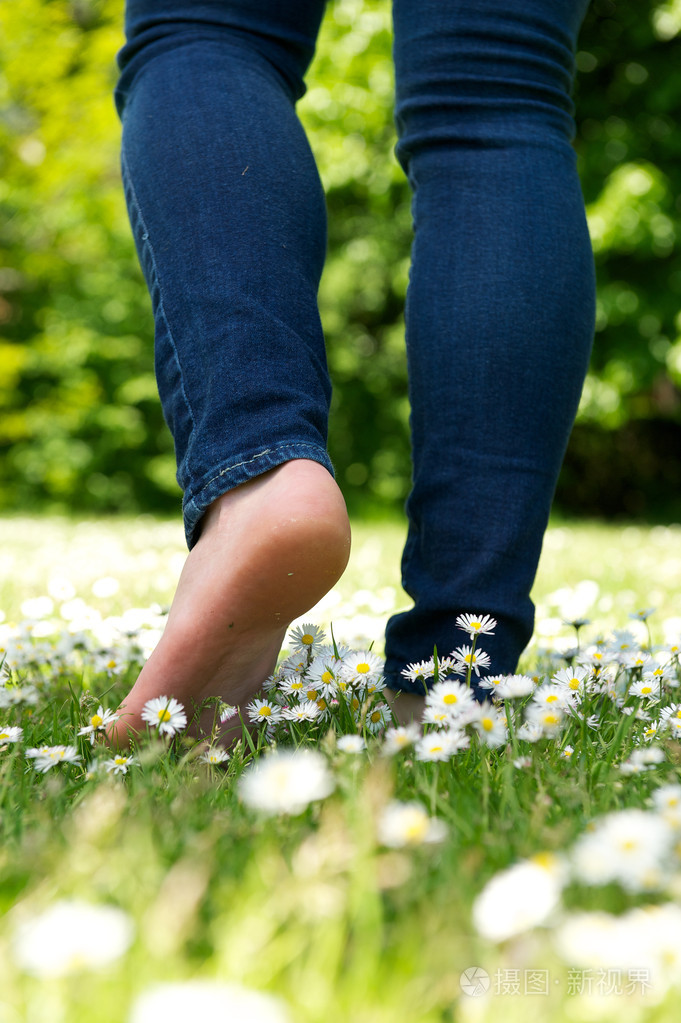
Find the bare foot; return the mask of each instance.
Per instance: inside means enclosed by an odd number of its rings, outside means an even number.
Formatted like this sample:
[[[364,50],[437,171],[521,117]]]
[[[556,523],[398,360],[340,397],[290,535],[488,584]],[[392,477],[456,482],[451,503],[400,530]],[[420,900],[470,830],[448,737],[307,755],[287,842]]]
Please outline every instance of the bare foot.
[[[242,709],[273,671],[289,623],[310,609],[339,579],[346,566],[350,549],[350,529],[345,503],[337,485],[327,469],[314,461],[298,459],[284,464],[224,494],[205,513],[201,535],[185,562],[163,636],[117,712],[121,717],[108,732],[108,740],[119,749],[129,743],[129,730],[145,730],[140,714],[146,701],[158,696],[174,697],[184,705],[191,723],[187,733],[197,736],[210,732],[216,717],[215,705],[204,708],[193,726],[190,718],[207,697],[216,697]],[[227,746],[242,734],[231,721],[223,726],[220,742]]]
[[[384,694],[395,718],[401,726],[413,722],[420,723],[425,709],[425,697],[415,693],[399,692],[386,688]]]

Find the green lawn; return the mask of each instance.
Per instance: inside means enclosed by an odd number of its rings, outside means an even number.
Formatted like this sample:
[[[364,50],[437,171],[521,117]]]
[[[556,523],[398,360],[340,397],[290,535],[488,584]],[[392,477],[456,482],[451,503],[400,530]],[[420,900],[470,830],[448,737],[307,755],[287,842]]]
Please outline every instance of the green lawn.
[[[587,668],[526,655],[536,678],[515,680],[524,690],[494,691],[495,703],[474,709],[466,685],[447,680],[432,690],[433,706],[446,720],[419,726],[398,750],[380,692],[370,690],[366,652],[332,663],[328,717],[303,720],[275,716],[318,700],[305,667],[302,693],[282,673],[270,700],[274,730],[244,741],[220,767],[204,760],[204,748],[184,735],[148,734],[116,761],[99,733],[77,734],[101,726],[100,706],[115,708],[140,669],[139,632],[117,634],[101,617],[169,601],[185,554],[180,525],[147,518],[90,522],[18,517],[2,520],[0,643],[11,667],[0,678],[0,1023],[183,1023],[189,1014],[212,1023],[486,1023],[592,1021],[675,1022],[681,981],[681,671],[678,648],[656,646],[677,612],[675,582],[681,558],[681,530],[560,523],[549,530],[536,589],[541,637],[569,635],[558,614],[588,613],[597,627],[626,625],[634,607],[657,604],[651,652],[643,628],[633,649],[623,651],[621,639],[599,647]],[[346,638],[379,636],[386,616],[401,604],[397,565],[404,530],[395,523],[356,524],[353,560],[343,581],[313,616]],[[69,634],[59,614],[74,595],[96,611],[92,633]],[[53,592],[54,608],[36,625],[21,604]]]

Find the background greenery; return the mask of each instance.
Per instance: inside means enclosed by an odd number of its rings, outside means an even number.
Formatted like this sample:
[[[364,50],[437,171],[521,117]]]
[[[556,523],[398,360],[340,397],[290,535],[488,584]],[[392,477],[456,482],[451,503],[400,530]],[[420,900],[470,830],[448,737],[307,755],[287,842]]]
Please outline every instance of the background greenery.
[[[169,510],[179,505],[170,437],[163,422],[153,377],[152,320],[125,213],[118,168],[119,127],[112,103],[116,52],[122,42],[122,0],[2,0],[0,18],[0,508],[74,508],[84,510]],[[681,497],[681,269],[675,247],[681,224],[681,139],[675,125],[681,98],[681,0],[594,0],[580,37],[576,91],[578,134],[576,141],[599,278],[597,335],[592,366],[557,497],[563,509],[608,515],[677,516]],[[320,299],[335,390],[330,445],[341,483],[353,509],[400,506],[409,482],[408,419],[402,314],[407,278],[411,227],[407,184],[393,156],[390,8],[389,0],[331,0],[301,109],[327,190],[330,232],[329,253]]]

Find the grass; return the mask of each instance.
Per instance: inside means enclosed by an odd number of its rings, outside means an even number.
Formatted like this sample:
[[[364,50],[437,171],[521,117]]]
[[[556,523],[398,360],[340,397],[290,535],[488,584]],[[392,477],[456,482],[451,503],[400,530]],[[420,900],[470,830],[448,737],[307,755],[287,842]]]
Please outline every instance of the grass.
[[[107,752],[75,734],[90,718],[102,693],[111,707],[136,677],[136,636],[118,646],[120,662],[110,678],[96,660],[98,640],[71,651],[28,637],[5,691],[34,685],[37,702],[6,707],[0,725],[23,727],[23,739],[0,750],[0,1022],[129,1023],[180,1019],[183,993],[212,1020],[275,1020],[282,1004],[292,1022],[443,1023],[456,1020],[575,1019],[675,1020],[681,932],[666,924],[673,937],[655,959],[656,941],[627,924],[628,955],[609,965],[605,952],[637,906],[673,906],[681,887],[675,816],[650,807],[651,795],[679,779],[679,745],[669,731],[646,739],[647,722],[623,710],[644,708],[654,722],[675,697],[679,659],[669,661],[670,678],[658,703],[634,696],[627,688],[642,672],[624,666],[615,646],[605,647],[609,698],[593,675],[580,713],[535,743],[518,737],[526,699],[505,701],[512,730],[499,746],[489,748],[470,725],[468,746],[444,762],[420,761],[412,745],[391,758],[382,752],[382,741],[340,708],[330,722],[294,725],[286,744],[317,751],[335,789],[296,813],[262,814],[239,797],[240,778],[268,760],[245,744],[221,769],[199,761],[197,747],[179,737],[149,736],[139,743],[138,763],[120,777],[93,767]],[[8,622],[22,623],[22,603],[66,583],[103,618],[169,601],[185,554],[179,524],[151,520],[88,522],[18,518],[4,519],[0,560],[0,604]],[[639,606],[659,607],[650,622],[656,646],[678,624],[675,585],[681,560],[681,529],[557,523],[548,532],[535,592],[541,642],[567,634],[560,613],[589,614],[596,630],[631,625],[625,616]],[[400,524],[355,525],[353,559],[346,577],[312,617],[356,648],[380,637],[386,616],[406,603],[399,586]],[[645,812],[619,852],[603,838],[604,878],[597,885],[572,865],[568,881],[556,881],[590,823],[631,809]],[[578,909],[609,913],[610,935],[589,962],[571,963],[559,950],[561,927]],[[122,911],[132,944],[114,950],[113,924],[87,919],[78,906],[49,932],[43,914],[69,898]],[[617,876],[615,865],[628,863],[641,833],[653,834],[663,818],[674,843],[654,850],[655,871]],[[400,845],[381,840],[381,821],[392,800],[420,803],[423,809]],[[25,753],[31,746],[75,744],[81,760],[38,773]],[[606,994],[602,971],[619,969],[622,990],[634,966],[649,973],[654,990]],[[464,994],[460,977],[470,967],[483,968],[491,983],[486,998]],[[139,999],[155,985],[185,984],[193,978],[214,987],[160,989],[171,1004],[147,1009]],[[340,752],[336,737],[352,728],[364,735],[368,749],[358,755]],[[239,1009],[237,985],[281,1000]],[[446,824],[445,840],[424,844],[427,816]],[[540,662],[536,648],[526,662],[537,675],[554,673],[560,662]],[[660,749],[661,759],[626,768],[635,750]],[[505,871],[522,862],[530,880],[512,874],[515,896],[503,888]],[[560,888],[552,916],[540,904],[545,885]],[[577,991],[577,966],[592,981],[592,996]],[[21,934],[28,933],[34,958],[22,951]],[[645,627],[636,623],[641,648],[648,643]],[[494,911],[481,909],[485,891]],[[103,960],[93,962],[99,940]]]

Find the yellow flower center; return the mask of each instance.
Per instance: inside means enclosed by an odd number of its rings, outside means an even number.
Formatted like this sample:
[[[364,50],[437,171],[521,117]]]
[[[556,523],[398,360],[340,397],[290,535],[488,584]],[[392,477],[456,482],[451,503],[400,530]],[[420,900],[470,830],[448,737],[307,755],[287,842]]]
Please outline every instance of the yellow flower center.
[[[3,740],[9,738],[9,733],[7,732],[3,732],[1,733],[0,734],[0,740]]]
[[[96,714],[91,717],[90,722],[94,728],[98,728],[103,722],[103,718],[98,714]]]
[[[370,672],[370,668],[369,664],[365,662],[360,662],[356,667],[356,673],[367,674]]]
[[[627,840],[623,840],[620,844],[621,849],[624,851],[631,851],[636,849],[638,843],[633,839],[629,839]]]
[[[544,720],[545,725],[554,725],[559,723],[559,718],[554,714],[550,714],[545,715]]]
[[[376,710],[370,714],[370,719],[374,724],[380,721],[382,716],[380,711]]]
[[[314,641],[314,637],[311,634],[307,633],[302,636],[302,643],[306,645],[312,645]]]
[[[299,691],[303,689],[303,685],[302,681],[298,680],[299,681],[292,682],[290,688],[293,690],[295,690]]]
[[[307,696],[309,700],[313,701],[317,700],[318,696],[317,690],[311,689],[307,691]]]
[[[481,628],[481,622],[479,621],[472,621],[470,624],[470,628],[474,629],[478,630],[477,629]]]
[[[481,718],[481,725],[484,730],[489,731],[493,730],[494,725],[494,721],[489,717]]]
[[[421,815],[414,816],[405,827],[404,834],[407,842],[414,843],[423,841],[428,828],[428,822],[426,817]]]
[[[357,710],[360,706],[359,701],[357,697],[353,697],[351,701],[351,706],[353,710]]]
[[[326,701],[322,698],[321,698],[316,701],[317,705],[321,711],[323,711],[327,709],[327,705]]]
[[[158,720],[162,722],[167,721],[171,719],[171,715],[168,709],[165,708],[158,711]]]
[[[329,670],[325,670],[321,676],[321,681],[325,684],[330,684],[333,680],[333,674]]]
[[[559,699],[558,698],[556,694],[551,694],[546,697],[546,702],[549,703],[555,702]]]
[[[116,661],[112,659],[107,662],[106,667],[111,668],[115,668],[116,666]]]
[[[122,756],[118,756],[113,759],[115,759],[115,763],[117,766],[120,765],[125,765],[127,762],[128,757]]]
[[[258,715],[263,717],[271,715],[271,708],[266,705],[261,707],[260,707],[258,711]]]
[[[458,698],[457,698],[456,694],[452,693],[447,693],[443,698],[443,703],[450,705],[456,703]]]
[[[430,750],[431,753],[440,752],[442,751],[442,746],[432,746],[431,745]]]
[[[580,684],[580,679],[575,677],[569,680],[569,687],[573,690],[578,689]]]
[[[653,691],[651,686],[643,686],[641,689],[641,693],[644,694],[649,694]]]

